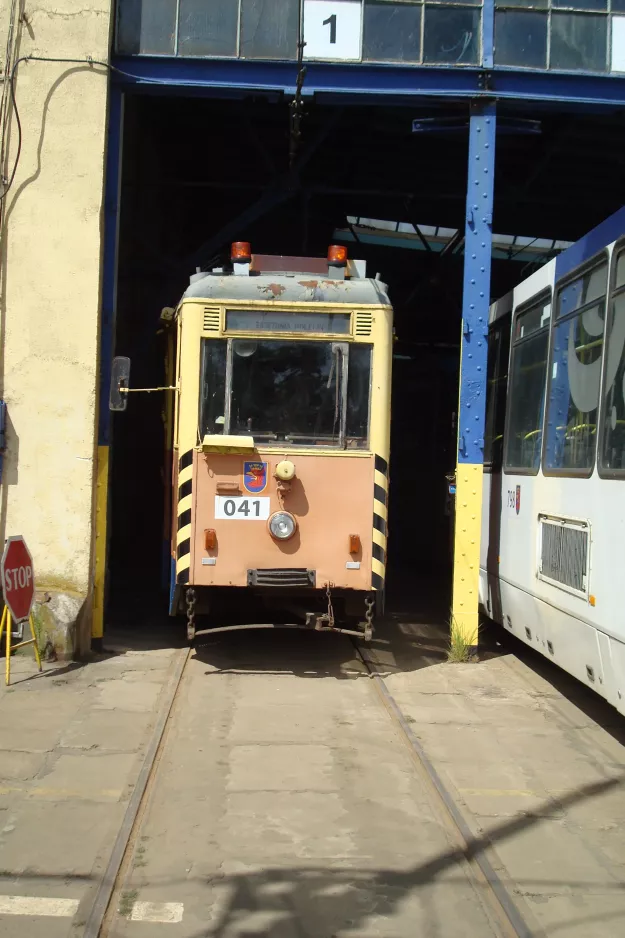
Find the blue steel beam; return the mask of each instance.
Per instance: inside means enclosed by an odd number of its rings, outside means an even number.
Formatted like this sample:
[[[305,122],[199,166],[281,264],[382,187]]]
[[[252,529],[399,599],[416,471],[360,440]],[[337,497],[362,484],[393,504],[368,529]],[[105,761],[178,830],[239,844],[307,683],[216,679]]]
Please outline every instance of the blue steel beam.
[[[108,407],[115,318],[117,271],[117,250],[119,219],[119,209],[121,174],[121,148],[123,97],[121,87],[111,84],[109,88],[108,127],[106,157],[104,211],[105,218],[103,260],[103,277],[100,324],[100,367],[98,433],[98,446],[108,445],[110,441],[111,416]]]
[[[462,339],[462,363],[459,418],[458,461],[474,464],[483,463],[483,444],[485,405],[487,340],[492,246],[492,219],[495,161],[496,117],[495,104],[472,106],[469,135],[469,165],[466,201]]]
[[[309,96],[341,96],[341,103],[361,103],[365,95],[368,103],[388,104],[390,100],[434,98],[484,100],[512,100],[588,108],[625,106],[625,78],[608,75],[574,74],[501,68],[488,69],[460,66],[437,67],[358,64],[307,63],[306,82],[302,93]],[[231,96],[235,97],[252,92],[295,94],[296,64],[291,62],[255,62],[243,60],[180,59],[163,57],[117,57],[113,59],[113,80],[142,93]]]
[[[477,646],[481,515],[482,499],[483,447],[486,396],[487,344],[492,242],[492,220],[495,162],[496,124],[495,103],[478,103],[471,106],[466,206],[464,272],[458,435],[452,624],[452,636],[470,648]]]

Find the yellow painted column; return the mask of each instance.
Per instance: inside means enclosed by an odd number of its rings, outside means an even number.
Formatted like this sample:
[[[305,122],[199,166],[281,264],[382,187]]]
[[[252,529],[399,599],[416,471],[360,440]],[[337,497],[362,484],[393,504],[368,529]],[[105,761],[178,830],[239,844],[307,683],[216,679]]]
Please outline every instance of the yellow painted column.
[[[457,468],[456,479],[456,504],[453,583],[453,619],[452,626],[463,643],[474,649],[478,643],[478,609],[479,563],[482,497],[482,484],[483,468],[481,464],[460,463]]]
[[[108,492],[109,462],[109,446],[98,446],[97,453],[95,532],[95,551],[94,594],[92,624],[92,643],[96,646],[101,643],[104,631],[104,612],[106,577],[107,532]]]

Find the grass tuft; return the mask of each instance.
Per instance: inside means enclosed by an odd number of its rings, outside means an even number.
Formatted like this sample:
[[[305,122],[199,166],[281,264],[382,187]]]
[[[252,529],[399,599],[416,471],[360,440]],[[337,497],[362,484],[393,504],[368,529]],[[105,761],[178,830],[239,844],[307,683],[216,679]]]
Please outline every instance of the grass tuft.
[[[471,647],[464,636],[452,614],[450,618],[450,633],[449,646],[447,650],[447,661],[450,663],[464,663],[473,662],[478,660],[476,656],[472,654]]]

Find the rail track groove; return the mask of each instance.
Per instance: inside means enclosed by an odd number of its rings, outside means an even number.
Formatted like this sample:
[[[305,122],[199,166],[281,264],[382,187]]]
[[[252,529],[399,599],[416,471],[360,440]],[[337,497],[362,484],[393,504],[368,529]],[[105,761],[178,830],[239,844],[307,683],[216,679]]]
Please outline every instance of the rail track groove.
[[[405,717],[385,682],[376,662],[357,640],[351,640],[357,656],[374,685],[375,695],[410,751],[416,768],[439,809],[451,840],[459,863],[465,863],[469,870],[477,893],[496,933],[502,938],[536,938],[486,855],[487,844],[473,835],[462,813]],[[181,651],[174,666],[145,755],[140,772],[104,872],[85,922],[82,938],[106,938],[113,923],[132,856],[133,846],[138,836],[151,789],[154,784],[176,701],[191,654],[191,647]]]
[[[378,669],[376,662],[357,642],[353,642],[356,651],[375,684],[375,688],[381,703],[404,738],[412,753],[419,769],[442,809],[450,833],[457,843],[459,851],[470,868],[478,886],[482,885],[481,898],[486,902],[503,938],[534,938],[535,933],[527,924],[485,853],[485,844],[474,837],[462,813],[399,707]]]

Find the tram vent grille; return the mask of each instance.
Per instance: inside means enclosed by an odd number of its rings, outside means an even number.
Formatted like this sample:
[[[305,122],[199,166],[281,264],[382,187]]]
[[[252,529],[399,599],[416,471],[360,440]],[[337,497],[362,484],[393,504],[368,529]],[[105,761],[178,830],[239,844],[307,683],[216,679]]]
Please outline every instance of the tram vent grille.
[[[371,333],[373,317],[371,312],[365,312],[360,311],[356,313],[355,335],[360,336],[370,336]]]
[[[316,571],[304,568],[268,568],[264,569],[247,569],[247,580],[248,586],[298,587],[316,587]]]
[[[219,308],[214,308],[206,307],[204,309],[203,324],[203,330],[206,332],[215,332],[219,331],[220,325],[220,312]]]
[[[540,564],[539,575],[546,580],[554,581],[563,586],[580,593],[587,594],[588,556],[588,541],[589,531],[586,525],[561,519],[540,518]]]

